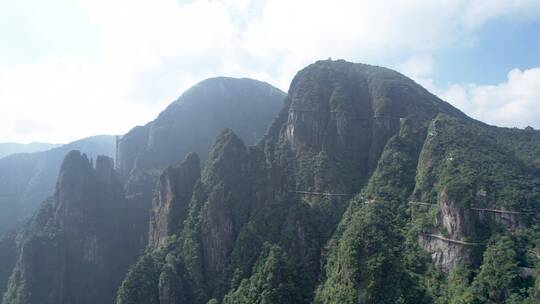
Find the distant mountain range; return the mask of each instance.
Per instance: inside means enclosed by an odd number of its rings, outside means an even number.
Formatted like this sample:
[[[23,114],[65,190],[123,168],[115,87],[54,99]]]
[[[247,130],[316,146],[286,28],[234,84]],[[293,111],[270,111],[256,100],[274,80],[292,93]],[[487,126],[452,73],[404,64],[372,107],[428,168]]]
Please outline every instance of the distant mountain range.
[[[49,150],[53,148],[61,146],[61,144],[54,144],[35,142],[26,144],[16,143],[0,143],[0,158],[13,154],[22,153],[28,153],[39,152]]]

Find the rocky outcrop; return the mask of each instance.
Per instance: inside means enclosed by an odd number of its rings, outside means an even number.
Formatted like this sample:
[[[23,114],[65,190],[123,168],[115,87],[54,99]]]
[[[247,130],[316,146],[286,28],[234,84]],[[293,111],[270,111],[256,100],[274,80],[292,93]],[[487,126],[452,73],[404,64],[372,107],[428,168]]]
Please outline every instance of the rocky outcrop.
[[[102,156],[97,157],[95,168],[87,156],[77,151],[72,151],[66,157],[61,167],[54,197],[43,204],[39,212],[34,216],[30,225],[21,235],[21,248],[17,263],[10,280],[9,287],[4,297],[3,303],[31,304],[36,303],[109,303],[114,297],[119,281],[130,262],[129,257],[133,255],[124,240],[122,212],[123,204],[122,188],[115,171],[112,159]]]
[[[194,152],[205,161],[214,138],[225,128],[232,128],[247,143],[252,144],[262,137],[278,111],[282,106],[286,94],[266,83],[246,78],[241,79],[222,77],[218,77],[205,80],[186,91],[174,102],[167,107],[155,120],[144,126],[136,127],[119,139],[117,146],[117,168],[124,183],[128,204],[133,204],[128,212],[131,219],[130,225],[132,233],[138,235],[134,240],[142,250],[148,242],[148,236],[152,237],[151,244],[160,243],[165,239],[154,234],[164,228],[162,221],[150,224],[153,205],[155,186],[162,171],[170,166],[177,166],[189,153]],[[148,228],[152,225],[162,226],[150,232]],[[151,220],[157,220],[159,215]]]
[[[200,161],[197,155],[193,153],[188,155],[179,167],[170,167],[164,170],[158,182],[156,194],[153,201],[153,207],[150,221],[149,244],[152,248],[157,248],[164,245],[168,237],[181,231],[184,221],[187,217],[190,203],[194,186],[200,177]]]
[[[323,184],[341,192],[356,192],[365,183],[376,167],[380,156],[388,140],[399,131],[400,121],[411,115],[422,121],[433,117],[440,112],[463,116],[459,111],[430,94],[411,80],[396,72],[383,68],[359,64],[353,64],[343,61],[320,61],[299,72],[293,80],[287,101],[288,107],[280,140],[288,142],[291,149],[295,154],[299,163],[316,161],[323,162],[327,169],[324,173],[327,177]],[[273,145],[278,145],[275,138]],[[341,190],[338,185],[344,186]]]
[[[61,164],[65,156],[72,150],[79,150],[94,158],[98,155],[114,156],[114,136],[96,136],[76,141],[44,152],[11,155],[0,160],[0,234],[10,231],[22,225],[32,214],[45,199],[54,194],[56,182]]]
[[[205,267],[211,276],[220,274],[225,268],[233,248],[234,243],[242,227],[248,219],[254,201],[250,178],[251,172],[250,156],[248,150],[243,143],[231,130],[227,129],[217,138],[216,143],[209,156],[208,162],[203,173],[202,182],[202,187],[204,194],[200,193],[196,196],[205,200],[199,202],[205,204],[200,217],[205,219],[201,228],[201,240]]]
[[[420,245],[431,255],[436,265],[447,273],[458,266],[469,265],[480,265],[482,258],[482,253],[491,236],[502,231],[512,231],[525,227],[530,220],[532,203],[540,195],[535,191],[530,191],[530,181],[535,179],[535,173],[514,153],[503,145],[499,135],[492,133],[494,130],[474,122],[441,115],[432,121],[418,164],[417,182],[413,195],[414,201],[432,203],[423,213],[432,213],[428,218],[416,210],[422,221],[424,234],[419,236]]]

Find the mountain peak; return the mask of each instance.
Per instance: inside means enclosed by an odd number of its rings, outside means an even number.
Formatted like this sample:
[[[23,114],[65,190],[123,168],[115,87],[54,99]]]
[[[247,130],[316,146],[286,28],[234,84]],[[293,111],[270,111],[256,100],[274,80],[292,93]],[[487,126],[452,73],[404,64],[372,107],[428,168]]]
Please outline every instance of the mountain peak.
[[[354,63],[343,60],[320,60],[299,71],[292,81],[289,93],[291,100],[297,102],[291,106],[303,105],[303,102],[314,98],[308,98],[301,92],[310,92],[311,96],[317,96],[321,99],[329,100],[335,89],[341,90],[341,94],[348,94],[350,98],[356,99],[353,110],[375,116],[392,115],[400,117],[404,117],[414,112],[431,116],[439,112],[450,113],[454,115],[465,116],[462,112],[430,93],[411,79],[396,71],[383,67],[359,63]],[[366,99],[371,99],[367,104]],[[302,99],[297,97],[301,94]],[[359,108],[360,104],[364,106]]]

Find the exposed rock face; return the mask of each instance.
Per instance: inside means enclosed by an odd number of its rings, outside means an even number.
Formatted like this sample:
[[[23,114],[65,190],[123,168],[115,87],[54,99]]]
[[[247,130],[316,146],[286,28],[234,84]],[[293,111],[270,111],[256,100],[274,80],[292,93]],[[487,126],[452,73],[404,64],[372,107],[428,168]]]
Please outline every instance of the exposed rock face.
[[[158,237],[148,231],[154,193],[154,188],[162,170],[169,166],[176,166],[192,151],[205,160],[214,139],[224,128],[230,128],[236,131],[242,139],[251,144],[261,138],[279,110],[283,105],[284,93],[266,83],[246,78],[239,79],[233,78],[219,77],[205,80],[183,93],[178,100],[169,105],[154,121],[144,126],[134,128],[119,140],[117,150],[117,167],[124,182],[128,201],[133,203],[133,210],[129,211],[133,220],[130,225],[134,233],[138,233],[140,249],[145,247],[149,235],[155,238],[150,242],[155,245],[156,236],[162,242],[164,235]],[[165,223],[161,222],[151,225],[161,225]]]
[[[462,241],[470,240],[470,243],[475,243],[471,236],[474,236],[476,231],[474,214],[469,210],[457,207],[455,202],[450,199],[446,192],[442,192],[439,198],[437,206],[439,211],[433,225],[440,227],[440,229],[429,230],[430,234],[439,235],[451,240]],[[442,270],[447,273],[459,265],[469,265],[473,263],[477,263],[478,256],[473,255],[475,247],[483,245],[477,244],[466,245],[424,235],[420,235],[419,240],[421,245],[431,256],[434,263]]]
[[[481,263],[483,249],[492,235],[498,231],[511,231],[525,227],[530,219],[529,211],[539,194],[531,189],[529,183],[536,180],[536,172],[523,162],[522,156],[507,149],[506,130],[491,129],[471,121],[461,120],[444,116],[439,116],[431,122],[427,137],[418,164],[417,183],[413,194],[414,200],[433,203],[431,212],[435,212],[435,216],[426,220],[431,223],[426,227],[427,233],[446,237],[447,241],[432,237],[420,236],[420,242],[426,251],[430,253],[436,265],[448,273],[459,265],[477,265]]]
[[[149,245],[154,248],[162,246],[166,243],[167,237],[180,232],[187,215],[194,185],[200,179],[200,160],[196,154],[190,153],[178,168],[170,167],[164,170],[158,182],[156,194],[154,198],[150,224]]]
[[[383,149],[389,139],[399,131],[400,120],[414,114],[418,120],[430,119],[440,112],[446,112],[461,116],[464,115],[446,103],[439,100],[409,79],[398,73],[384,68],[349,63],[344,61],[321,61],[300,71],[293,81],[287,100],[288,108],[287,121],[280,122],[285,125],[279,140],[288,142],[299,163],[313,161],[315,157],[328,168],[326,175],[334,170],[334,175],[328,176],[323,184],[332,188],[336,191],[349,192],[356,192],[362,184],[366,182],[376,166]],[[272,145],[277,145],[275,138]],[[308,187],[314,185],[302,185]]]
[[[24,154],[16,154],[0,159],[0,234],[14,229],[21,225],[25,219],[31,215],[45,199],[54,194],[56,181],[62,161],[70,150],[80,150],[94,158],[98,155],[114,156],[114,136],[95,136],[70,143],[47,151]]]
[[[199,202],[205,205],[201,215],[205,220],[201,228],[202,245],[205,267],[210,275],[217,275],[225,269],[235,241],[242,227],[248,219],[252,206],[255,201],[252,183],[249,179],[253,176],[252,157],[243,143],[231,130],[227,129],[217,139],[204,171],[202,181],[202,188],[204,192],[198,191]]]
[[[129,263],[129,257],[133,255],[125,245],[126,238],[122,230],[123,223],[121,210],[124,206],[121,185],[115,171],[112,159],[102,156],[97,157],[95,169],[87,156],[77,151],[71,151],[62,164],[54,197],[42,205],[41,209],[34,217],[30,226],[23,232],[20,253],[16,267],[10,279],[9,287],[4,297],[3,303],[56,303],[110,303],[114,297],[118,283]]]

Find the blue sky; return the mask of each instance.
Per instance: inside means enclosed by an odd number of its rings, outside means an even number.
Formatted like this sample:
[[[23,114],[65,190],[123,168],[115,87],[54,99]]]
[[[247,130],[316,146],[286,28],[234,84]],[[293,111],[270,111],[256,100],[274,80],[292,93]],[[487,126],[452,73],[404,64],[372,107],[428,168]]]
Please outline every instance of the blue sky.
[[[435,55],[437,59],[437,67],[434,73],[435,81],[442,84],[461,82],[474,82],[478,84],[493,84],[505,81],[507,72],[514,68],[523,69],[534,67],[540,67],[540,20],[515,21],[511,19],[494,20],[478,31],[475,41],[471,46],[461,45],[438,51]]]
[[[491,124],[510,127],[540,126],[540,0],[424,0],[325,0],[189,0],[0,0],[0,141],[32,141],[65,142],[97,134],[123,134],[134,126],[148,122],[186,89],[203,79],[219,75],[254,78],[266,81],[286,91],[295,72],[315,60],[331,57],[391,67],[407,75],[472,116]]]

